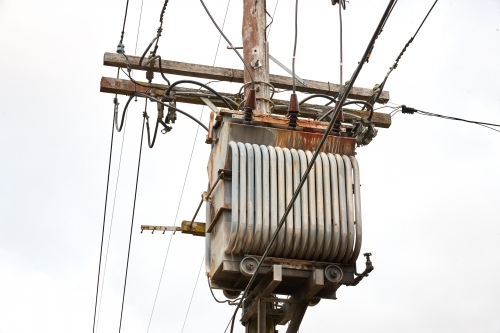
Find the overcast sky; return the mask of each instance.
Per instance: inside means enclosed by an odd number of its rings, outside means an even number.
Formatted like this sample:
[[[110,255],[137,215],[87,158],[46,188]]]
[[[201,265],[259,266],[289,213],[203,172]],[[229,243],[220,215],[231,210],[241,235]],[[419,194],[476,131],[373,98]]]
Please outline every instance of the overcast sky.
[[[29,332],[91,332],[113,109],[113,95],[98,92],[101,76],[116,77],[116,69],[102,66],[103,52],[115,52],[121,31],[125,1],[0,0],[0,333]],[[500,332],[500,216],[500,133],[480,126],[424,116],[396,114],[390,129],[381,129],[373,143],[357,150],[361,173],[364,226],[363,252],[373,252],[374,272],[356,287],[341,287],[336,301],[325,300],[307,311],[300,332]],[[183,332],[223,332],[234,308],[216,303],[211,297],[203,270],[199,275],[204,252],[204,239],[180,234],[140,233],[140,224],[173,225],[191,217],[207,182],[206,169],[209,147],[193,122],[180,116],[171,133],[159,136],[155,149],[143,149],[122,332],[174,332],[181,332],[193,291],[193,299]],[[500,124],[500,0],[440,0],[386,85],[394,104],[405,104],[425,111]],[[144,101],[132,105],[124,133],[115,133],[105,249],[112,215],[113,219],[97,332],[118,332],[118,326]],[[299,30],[296,69],[302,78],[339,83],[338,8],[328,0],[299,2]],[[219,36],[198,0],[170,0],[165,15],[165,25],[158,52],[164,59],[212,65]],[[381,80],[434,1],[399,1],[377,43],[370,61],[359,76],[356,86],[370,88]],[[351,0],[344,14],[344,78],[351,76],[385,8],[387,1]],[[127,54],[141,53],[156,33],[163,0],[144,1],[137,48],[135,52],[141,0],[131,0],[124,38]],[[269,36],[271,54],[290,67],[293,45],[293,0],[280,0]],[[233,0],[230,4],[225,30],[234,44],[241,44],[242,0]],[[243,68],[237,57],[221,43],[216,66]],[[205,0],[217,21],[222,24],[227,0]],[[171,245],[152,320],[151,313],[169,240]],[[239,84],[213,83],[215,90],[237,93]],[[181,105],[183,109],[200,117],[201,106]],[[182,201],[181,193],[194,142],[194,149]],[[272,65],[271,73],[286,75],[280,68]],[[276,0],[268,0],[268,11],[273,12]],[[135,72],[136,79],[145,80],[144,73]],[[288,100],[289,92],[277,97]],[[121,109],[127,98],[120,96]],[[236,324],[237,333],[245,328]]]

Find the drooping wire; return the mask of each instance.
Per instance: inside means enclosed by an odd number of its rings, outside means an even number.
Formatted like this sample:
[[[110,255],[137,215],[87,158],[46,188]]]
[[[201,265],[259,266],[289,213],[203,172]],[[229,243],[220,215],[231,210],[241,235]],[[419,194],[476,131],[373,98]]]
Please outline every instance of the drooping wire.
[[[133,229],[134,223],[135,211],[137,195],[138,183],[140,170],[140,166],[142,151],[144,133],[145,123],[145,118],[143,118],[139,153],[136,180],[134,195],[131,223],[129,238],[126,266],[124,284],[120,314],[119,329],[118,333],[120,333],[122,325],[123,313],[127,282],[129,263],[132,238]]]
[[[238,51],[235,47],[230,41],[219,27],[208,9],[203,1],[204,0],[200,0],[200,1],[209,17],[213,23],[214,25],[222,36],[234,51],[243,63],[246,70],[251,80],[252,85],[252,89],[255,90],[255,82],[250,70],[246,62]]]
[[[101,238],[100,252],[98,269],[97,284],[96,291],[94,312],[93,323],[93,332],[95,332],[96,323],[97,309],[99,290],[100,278],[102,255],[105,228],[106,214],[109,189],[110,171],[111,169],[112,155],[114,136],[114,120],[115,114],[113,114],[113,124],[112,128],[110,148],[109,157],[107,177],[105,196],[104,205],[103,222]]]
[[[156,293],[150,317],[148,324],[147,333],[149,330],[154,312],[159,292],[161,285],[164,272],[169,252],[171,242],[172,242],[173,233],[172,233],[167,247],[167,251],[164,260]],[[181,192],[177,209],[174,221],[174,226],[176,222],[183,197],[185,186],[189,172],[192,159],[199,131],[199,127],[197,127],[189,160],[188,165],[185,176],[183,186]],[[220,33],[214,60],[212,66],[215,66],[222,36]],[[224,29],[231,0],[228,0],[228,2],[222,26],[222,31]],[[205,107],[203,105],[200,117],[200,121],[202,119]]]
[[[183,333],[185,326],[189,313],[194,296],[198,282],[199,278],[200,277],[204,261],[204,257],[203,255],[199,270],[196,280],[190,300],[186,314],[184,320],[183,325],[181,331],[181,333]]]
[[[127,119],[125,119],[121,145],[116,179],[114,194],[112,208],[110,223],[108,238],[106,250],[106,254],[104,260],[104,264],[102,280],[102,285],[100,294],[99,299],[99,303],[96,322],[96,331],[98,327],[100,311],[101,307],[102,297],[104,291],[106,271],[107,269],[107,262],[111,237],[114,218],[115,205],[116,201],[118,184],[119,184],[119,180],[121,168],[121,163],[123,151],[125,135],[126,133],[126,127]]]
[[[390,14],[390,11],[396,0],[390,0],[388,5],[366,49],[362,58],[352,76],[346,89],[337,103],[334,108],[334,115],[330,121],[328,126],[319,142],[307,167],[290,201],[287,206],[283,215],[280,220],[276,229],[259,261],[255,271],[258,272],[267,256],[281,229],[286,221],[288,215],[292,209],[297,198],[300,194],[301,189],[307,180],[308,175],[313,167],[316,159],[320,152],[325,141],[335,125],[336,119],[342,108],[342,106],[345,102],[349,93],[353,86],[369,54],[371,48],[383,26],[383,23]],[[258,274],[253,274],[249,281],[233,314],[231,321],[231,333],[233,333],[234,326],[236,315]]]
[[[295,65],[296,51],[297,45],[298,25],[298,0],[296,0],[295,7],[295,29],[294,44],[292,62],[292,70],[293,86],[292,90],[294,95],[296,92],[296,84],[295,69]]]
[[[178,112],[186,116],[197,123],[197,124],[203,128],[208,131],[208,128],[200,121],[188,113],[176,107],[169,105],[162,101],[146,94],[145,93],[135,92],[129,96],[129,98],[124,108],[121,119],[120,125],[118,125],[118,121],[115,121],[115,126],[118,132],[120,132],[123,126],[124,117],[130,103],[135,96],[142,97],[146,98],[161,104]]]
[[[270,33],[272,25],[272,24],[274,21],[274,19],[276,12],[278,6],[279,0],[277,0],[276,3],[273,13],[272,17],[272,21],[266,28],[266,30],[269,29],[267,32],[266,40],[270,39],[269,38]]]
[[[439,0],[435,0],[435,1],[425,17],[421,23],[419,27],[415,33],[405,45],[404,47],[396,59],[394,63],[389,69],[389,70],[384,78],[382,82],[377,89],[377,91],[369,100],[369,102],[373,105],[378,101],[380,96],[382,93],[388,78],[392,71],[397,68],[398,65],[401,58],[409,46],[413,41],[417,35],[429,15],[438,1]]]

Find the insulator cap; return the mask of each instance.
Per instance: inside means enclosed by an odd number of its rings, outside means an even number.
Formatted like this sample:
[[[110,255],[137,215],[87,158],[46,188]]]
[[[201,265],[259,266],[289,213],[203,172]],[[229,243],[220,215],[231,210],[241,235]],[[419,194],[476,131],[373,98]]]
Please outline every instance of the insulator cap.
[[[293,130],[297,127],[297,123],[298,115],[300,111],[299,104],[296,93],[292,93],[290,99],[289,107],[287,116],[289,117],[288,126],[288,128]]]
[[[288,109],[288,113],[299,113],[300,111],[298,99],[296,94],[294,92],[292,95],[291,93],[290,101]]]
[[[254,89],[250,89],[247,94],[245,101],[244,107],[252,109],[252,110],[256,108],[256,93]]]

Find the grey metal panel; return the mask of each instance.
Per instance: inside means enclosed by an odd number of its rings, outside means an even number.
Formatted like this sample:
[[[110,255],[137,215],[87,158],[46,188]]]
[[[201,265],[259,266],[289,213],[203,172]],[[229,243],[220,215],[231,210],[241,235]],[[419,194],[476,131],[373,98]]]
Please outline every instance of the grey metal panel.
[[[339,200],[340,222],[340,247],[336,257],[333,261],[338,262],[344,257],[347,247],[347,239],[348,235],[347,222],[346,194],[345,169],[343,160],[341,156],[335,153],[335,157],[337,164],[338,178]]]
[[[275,149],[271,146],[268,146],[268,150],[270,158],[270,167],[269,171],[270,177],[270,230],[270,238],[273,236],[277,229],[278,219],[278,190],[277,167],[277,158]],[[276,241],[271,248],[269,253],[270,257],[274,255],[276,247]]]
[[[275,147],[275,149],[277,156],[278,185],[277,187],[278,191],[278,224],[284,215],[285,210],[286,206],[286,199],[285,194],[286,190],[285,175],[285,166],[284,155],[283,150],[279,147]],[[284,249],[286,232],[285,231],[285,226],[283,226],[278,233],[278,237],[276,243],[276,249],[275,256],[280,256]]]
[[[257,254],[261,243],[263,231],[263,220],[262,213],[263,215],[262,202],[262,187],[263,183],[262,174],[262,158],[261,151],[259,146],[255,144],[252,145],[254,154],[255,166],[255,188],[254,197],[255,215],[254,234],[254,238],[251,247],[251,254]]]
[[[356,240],[354,250],[348,264],[354,264],[358,257],[361,249],[362,239],[362,220],[361,209],[360,186],[360,179],[359,166],[357,161],[355,157],[351,155],[350,159],[353,167],[354,181],[355,220],[356,222]]]
[[[290,203],[293,195],[294,190],[293,183],[293,163],[291,154],[289,149],[285,148],[282,148],[284,154],[285,160],[285,208]],[[284,257],[288,257],[292,251],[293,242],[294,224],[294,211],[293,207],[286,219],[285,227],[285,244],[284,249],[282,255]]]
[[[354,206],[353,189],[352,170],[352,166],[349,157],[344,155],[343,157],[345,168],[346,193],[347,209],[348,242],[346,252],[342,262],[347,263],[351,256],[353,251],[354,239],[355,235],[354,226]]]
[[[254,213],[255,205],[254,201],[255,189],[255,166],[254,151],[252,145],[248,143],[245,143],[245,147],[247,156],[247,188],[246,217],[246,229],[244,237],[244,244],[242,248],[243,253],[245,254],[249,253],[253,241],[255,228],[254,223]]]
[[[317,228],[316,247],[313,256],[313,260],[318,260],[324,249],[325,235],[325,223],[324,202],[323,179],[323,166],[321,158],[317,157],[315,161],[316,187],[316,210]]]
[[[324,205],[324,217],[325,235],[322,256],[321,254],[320,261],[325,261],[331,253],[333,232],[332,231],[333,227],[332,222],[332,208],[331,191],[330,168],[330,164],[327,156],[325,153],[321,153],[320,156],[323,166],[323,183]]]
[[[330,164],[331,195],[332,201],[332,207],[333,231],[332,248],[329,256],[328,257],[328,261],[333,261],[339,251],[340,247],[340,225],[339,198],[339,186],[338,177],[337,162],[335,156],[329,152],[328,157]]]
[[[232,199],[231,203],[232,207],[231,218],[231,224],[229,241],[225,249],[225,254],[230,254],[234,248],[236,240],[238,228],[238,214],[239,210],[238,207],[239,181],[239,175],[238,171],[239,165],[239,152],[237,144],[235,142],[231,141],[229,145],[231,149],[232,167]]]
[[[308,199],[308,182],[306,181],[303,186],[300,193],[301,203],[301,228],[302,226],[300,249],[298,255],[299,258],[303,258],[305,257],[308,245],[309,225],[309,220],[308,207],[309,202]],[[307,168],[307,158],[305,152],[302,150],[298,150],[298,153],[300,161],[300,178],[304,175]]]
[[[316,241],[316,235],[317,225],[316,216],[316,204],[315,181],[315,166],[313,166],[310,173],[308,175],[308,189],[309,213],[308,217],[309,223],[309,228],[308,247],[305,255],[305,259],[310,259],[314,253]],[[312,158],[312,154],[310,151],[306,151],[307,160],[309,165]]]
[[[239,191],[239,221],[238,234],[233,254],[239,254],[243,246],[244,238],[246,230],[246,223],[247,183],[247,158],[246,149],[244,144],[240,142],[237,143],[239,154],[239,184],[240,182]]]
[[[269,242],[270,238],[270,178],[269,152],[267,147],[261,144],[260,148],[262,155],[262,218],[263,230],[262,239],[259,250],[259,255],[262,255]]]
[[[302,235],[301,216],[301,194],[299,194],[294,204],[294,225],[293,242],[293,246],[292,250],[291,257],[296,258],[298,253],[299,253]],[[300,168],[300,161],[298,152],[294,149],[290,150],[292,156],[293,166],[293,193],[297,189],[300,182],[301,177]]]

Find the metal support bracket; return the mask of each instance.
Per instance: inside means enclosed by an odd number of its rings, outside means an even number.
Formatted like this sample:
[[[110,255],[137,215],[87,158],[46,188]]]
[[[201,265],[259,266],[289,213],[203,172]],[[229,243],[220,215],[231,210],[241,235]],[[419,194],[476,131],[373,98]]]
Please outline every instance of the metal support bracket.
[[[271,60],[284,70],[289,73],[293,78],[293,72],[287,67],[275,58],[270,54],[269,55],[269,59]],[[295,77],[303,86],[307,86],[306,82],[295,73]]]
[[[281,282],[282,280],[282,265],[273,265],[269,272],[249,294],[244,302],[244,311],[242,315],[241,322],[244,323],[248,321],[254,314],[258,312],[259,307],[259,303],[264,302],[262,299],[268,297]]]
[[[219,113],[219,108],[214,105],[207,97],[200,97],[200,98],[210,109],[216,113]]]

